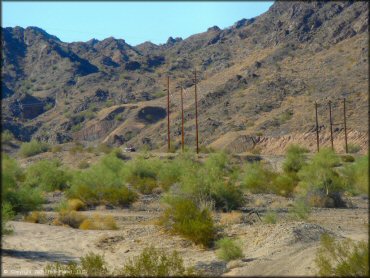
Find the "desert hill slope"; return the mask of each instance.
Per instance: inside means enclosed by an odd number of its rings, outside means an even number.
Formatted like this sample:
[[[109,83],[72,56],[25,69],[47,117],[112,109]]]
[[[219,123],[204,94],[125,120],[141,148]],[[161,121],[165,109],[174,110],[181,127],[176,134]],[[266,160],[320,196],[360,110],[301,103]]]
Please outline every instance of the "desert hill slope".
[[[319,102],[319,121],[322,144],[329,144],[328,99],[333,101],[335,147],[339,151],[343,151],[342,99],[344,95],[347,99],[349,141],[362,146],[362,153],[367,151],[368,139],[368,3],[359,1],[331,2],[277,2],[265,13],[255,18],[241,20],[223,30],[215,26],[202,33],[184,39],[170,37],[163,46],[147,42],[132,47],[122,39],[108,38],[101,41],[93,39],[87,42],[66,43],[36,27],[20,28],[2,28],[2,80],[2,119],[3,129],[9,129],[21,142],[35,138],[53,143],[62,143],[70,141],[82,141],[93,144],[101,142],[118,145],[131,144],[139,147],[145,144],[152,149],[166,149],[166,99],[164,90],[168,73],[171,78],[171,129],[172,139],[178,146],[181,136],[180,100],[179,89],[181,83],[185,88],[185,143],[194,145],[195,135],[193,70],[198,69],[198,94],[200,145],[231,150],[238,153],[260,148],[262,153],[281,153],[286,145],[293,142],[299,142],[314,151],[315,143],[314,100]]]

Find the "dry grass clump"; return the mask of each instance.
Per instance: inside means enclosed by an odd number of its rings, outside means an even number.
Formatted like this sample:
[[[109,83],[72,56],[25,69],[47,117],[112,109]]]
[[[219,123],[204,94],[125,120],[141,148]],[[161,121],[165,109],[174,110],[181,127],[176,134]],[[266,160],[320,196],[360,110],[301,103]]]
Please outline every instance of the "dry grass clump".
[[[77,211],[84,210],[86,208],[86,204],[82,201],[80,199],[74,198],[73,199],[69,199],[67,202],[67,210],[72,211]]]
[[[59,213],[58,218],[55,219],[53,223],[55,225],[67,225],[73,228],[79,228],[83,221],[87,219],[87,217],[75,211],[62,211],[60,212]]]
[[[98,214],[94,214],[92,217],[84,220],[79,227],[79,229],[86,230],[117,230],[118,228],[116,222],[112,216],[102,216]]]
[[[242,222],[242,213],[237,211],[232,211],[228,213],[221,213],[220,224],[226,226],[234,224],[238,224]]]
[[[45,213],[37,211],[31,211],[26,217],[25,215],[25,220],[26,222],[35,223],[43,224],[47,223],[47,218]]]

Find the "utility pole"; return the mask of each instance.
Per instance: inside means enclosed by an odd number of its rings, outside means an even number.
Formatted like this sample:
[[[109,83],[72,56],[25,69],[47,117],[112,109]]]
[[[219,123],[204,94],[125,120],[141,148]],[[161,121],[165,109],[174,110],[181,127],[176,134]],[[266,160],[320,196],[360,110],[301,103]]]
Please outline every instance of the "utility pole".
[[[345,149],[346,153],[348,153],[348,149],[347,134],[346,118],[346,98],[343,98],[343,108],[344,124],[345,140]]]
[[[315,103],[315,107],[316,123],[316,134],[317,148],[317,152],[319,152],[319,132],[318,117],[318,106],[316,100]]]
[[[168,136],[167,135],[168,143],[168,152],[170,152],[170,93],[169,86],[170,78],[168,75],[167,80],[167,128],[168,126],[167,130]]]
[[[331,141],[331,146],[333,151],[334,151],[333,138],[333,126],[332,119],[331,106],[331,102],[330,99],[328,104],[329,106],[329,117],[330,125]]]
[[[198,136],[198,117],[197,100],[197,73],[195,68],[194,72],[194,76],[195,90],[195,113],[196,129],[196,151],[198,155],[199,153]]]
[[[181,96],[181,109],[182,125],[182,134],[181,132],[182,136],[182,152],[184,152],[184,117],[183,102],[183,87],[181,83],[181,88],[180,92]]]

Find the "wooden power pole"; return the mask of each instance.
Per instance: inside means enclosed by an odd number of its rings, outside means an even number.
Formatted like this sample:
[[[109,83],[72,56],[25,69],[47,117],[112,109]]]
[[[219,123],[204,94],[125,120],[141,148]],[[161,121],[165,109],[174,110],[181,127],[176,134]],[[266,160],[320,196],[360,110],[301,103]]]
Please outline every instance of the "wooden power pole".
[[[319,132],[318,117],[318,106],[316,101],[315,103],[315,107],[316,123],[316,134],[317,148],[317,152],[319,152]]]
[[[197,73],[195,69],[194,71],[194,75],[195,91],[195,113],[196,129],[196,150],[197,154],[199,154],[199,150],[198,137],[198,117],[197,100]]]
[[[181,110],[182,126],[182,130],[181,134],[182,136],[181,141],[182,139],[181,143],[182,147],[182,152],[184,152],[184,118],[183,101],[183,87],[181,84],[181,91],[180,89],[181,99]]]
[[[329,117],[330,125],[331,141],[331,146],[333,151],[334,151],[333,138],[333,124],[332,119],[331,106],[331,102],[330,99],[328,104],[329,106]]]
[[[170,93],[169,86],[170,78],[168,75],[167,80],[167,128],[168,126],[167,130],[168,136],[167,135],[168,147],[168,152],[170,152],[170,120]]]
[[[346,116],[346,98],[343,98],[343,111],[344,121],[344,125],[345,141],[345,149],[346,153],[348,153],[348,149],[347,134]]]

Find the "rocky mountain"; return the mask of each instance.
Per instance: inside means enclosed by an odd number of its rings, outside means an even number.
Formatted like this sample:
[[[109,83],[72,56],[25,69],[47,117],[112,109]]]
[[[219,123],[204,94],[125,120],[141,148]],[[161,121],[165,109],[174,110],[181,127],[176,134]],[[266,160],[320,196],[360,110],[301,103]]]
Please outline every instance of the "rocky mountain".
[[[184,39],[170,37],[165,44],[156,45],[148,41],[136,46],[129,45],[122,39],[109,38],[99,41],[95,39],[85,42],[66,43],[36,27],[20,28],[2,28],[1,84],[2,92],[2,119],[3,129],[9,129],[21,142],[34,138],[55,143],[78,141],[93,144],[103,142],[116,145],[128,144],[138,146],[146,145],[152,149],[165,149],[167,145],[166,106],[166,77],[170,75],[171,107],[171,133],[174,144],[178,146],[181,138],[180,84],[185,88],[185,139],[187,145],[194,145],[195,136],[194,107],[194,68],[198,73],[199,136],[201,145],[227,149],[236,152],[258,150],[263,153],[281,153],[287,144],[298,141],[310,149],[315,150],[314,100],[319,102],[319,121],[322,144],[329,144],[328,100],[332,100],[336,149],[343,150],[342,97],[347,97],[349,141],[361,145],[363,151],[367,151],[368,137],[368,3],[359,1],[277,2],[266,13],[251,19],[243,19],[228,28],[211,27],[205,32]]]

